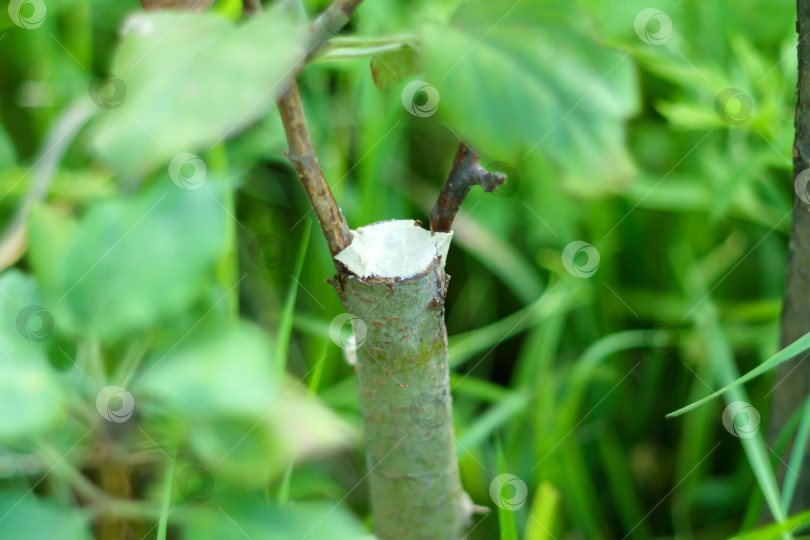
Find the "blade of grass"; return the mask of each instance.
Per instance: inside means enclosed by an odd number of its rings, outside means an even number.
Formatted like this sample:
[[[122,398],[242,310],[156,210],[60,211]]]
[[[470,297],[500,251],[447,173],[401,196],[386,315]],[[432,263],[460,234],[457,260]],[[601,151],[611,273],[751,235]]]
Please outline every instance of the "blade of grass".
[[[173,456],[168,468],[165,480],[161,505],[161,511],[156,539],[157,540],[166,540],[167,532],[169,508],[174,477],[174,473],[176,461],[176,456]]]
[[[560,492],[549,482],[542,482],[538,487],[530,510],[529,519],[526,525],[524,540],[542,540],[555,539],[553,532],[555,525],[555,518],[559,512],[559,508]]]
[[[710,395],[670,413],[666,415],[666,418],[671,418],[679,416],[716,398],[717,397],[759,376],[780,364],[810,349],[810,332],[787,347],[783,349],[755,368],[744,375],[730,382]]]
[[[498,504],[498,512],[500,540],[518,540],[517,529],[514,511],[504,508],[503,505]],[[499,436],[495,436],[495,446],[498,475],[508,474],[506,459]]]
[[[315,395],[317,394],[326,364],[326,358],[328,354],[327,347],[328,349],[328,342],[325,342],[319,360],[313,368],[308,387],[308,391],[310,395]]]
[[[449,354],[451,367],[456,367],[478,353],[484,351],[518,333],[551,317],[555,317],[580,305],[584,302],[583,295],[560,284],[554,284],[542,295],[531,304],[487,326],[468,332],[455,335],[449,338]]]
[[[509,389],[486,380],[467,375],[451,373],[450,377],[451,385],[454,394],[467,396],[483,402],[496,403],[508,398],[511,394]]]
[[[285,470],[284,475],[279,485],[277,496],[277,501],[279,506],[287,505],[290,501],[290,490],[293,470],[294,468],[294,462],[292,459]]]
[[[810,510],[791,516],[788,520],[781,524],[777,523],[769,525],[748,533],[732,537],[730,540],[771,540],[783,538],[786,533],[794,531],[800,527],[810,524]]]
[[[733,360],[733,355],[720,326],[712,301],[707,299],[695,313],[695,318],[699,331],[703,334],[709,356],[712,360],[712,366],[715,370],[717,379],[721,382],[739,380],[739,376]],[[779,490],[761,433],[757,432],[753,436],[740,438],[744,451],[768,506],[775,520],[780,523],[786,522],[787,516],[782,507]],[[736,385],[729,388],[726,398],[727,405],[737,401],[750,402],[743,387]]]
[[[647,523],[643,517],[644,513],[635,486],[632,481],[633,475],[628,465],[629,458],[623,450],[618,438],[614,427],[606,425],[598,434],[596,438],[609,482],[609,487],[612,495],[611,499],[615,505],[624,530],[634,530],[630,537],[645,538],[651,538],[652,534]]]
[[[311,228],[311,220],[305,220],[304,230],[301,238],[298,252],[292,276],[293,282],[290,286],[283,310],[279,327],[276,354],[276,365],[278,376],[282,378],[286,367],[287,355],[291,334],[295,304],[300,276],[302,271],[310,236]]]
[[[791,474],[791,471],[801,471],[808,440],[810,436],[810,397],[805,401],[799,426],[785,476],[782,492],[782,506],[786,513],[789,511],[792,500],[798,480],[798,476]]]
[[[457,441],[459,448],[463,451],[464,448],[473,448],[484,442],[487,438],[489,434],[505,423],[515,415],[526,409],[529,402],[529,397],[526,392],[521,392],[515,391],[496,405],[490,408],[473,423],[464,433],[459,436]]]

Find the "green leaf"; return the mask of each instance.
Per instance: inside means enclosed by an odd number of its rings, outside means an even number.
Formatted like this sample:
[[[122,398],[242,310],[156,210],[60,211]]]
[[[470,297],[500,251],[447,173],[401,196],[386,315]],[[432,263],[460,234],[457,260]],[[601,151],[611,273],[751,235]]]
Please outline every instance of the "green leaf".
[[[259,540],[353,540],[363,538],[367,531],[345,510],[339,505],[324,503],[298,502],[281,507],[269,506],[261,500],[245,498],[234,493],[220,495],[193,509],[185,530],[186,534],[183,538],[195,539],[212,538],[238,538],[243,537]]]
[[[56,373],[50,366],[42,351],[37,348],[16,343],[6,336],[0,335],[0,423],[0,440],[7,440],[33,436],[46,431],[63,416],[65,396]]]
[[[282,6],[277,6],[238,26],[215,14],[166,12],[142,13],[131,16],[125,24],[124,36],[111,69],[112,74],[97,85],[96,100],[107,110],[92,134],[92,145],[101,159],[125,177],[136,178],[177,154],[212,145],[244,128],[275,106],[275,100],[284,89],[296,62],[304,54],[305,28],[286,13]]]
[[[272,365],[273,351],[268,339],[260,329],[246,323],[215,330],[203,328],[167,351],[156,352],[148,362],[138,386],[138,391],[187,416],[205,415],[210,416],[236,416],[261,418],[279,399],[279,381],[273,378]]]
[[[0,279],[0,351],[0,440],[11,440],[35,436],[46,431],[64,415],[65,395],[57,374],[50,365],[43,349],[39,344],[47,340],[53,327],[53,320],[49,312],[41,308],[34,279],[14,270],[4,273]]]
[[[744,375],[729,383],[713,393],[695,402],[679,409],[666,415],[666,419],[679,416],[716,398],[734,388],[759,376],[780,364],[810,349],[810,332],[780,351],[758,366]]]
[[[40,500],[31,492],[16,491],[0,493],[0,538],[9,539],[34,539],[57,538],[61,540],[90,540],[92,536],[88,527],[77,513],[57,506],[51,503]]]
[[[198,188],[186,192],[167,180],[134,197],[106,201],[90,208],[71,234],[69,225],[64,229],[58,226],[68,220],[42,208],[32,216],[32,266],[42,285],[47,307],[52,309],[57,328],[78,336],[94,335],[106,341],[113,341],[155,326],[180,314],[203,293],[225,244],[224,214],[220,204],[221,190],[211,178]]]
[[[147,363],[134,391],[145,417],[167,420],[168,448],[190,446],[204,465],[224,481],[237,481],[244,485],[254,485],[281,473],[289,461],[342,446],[354,441],[354,432],[332,412],[315,399],[309,399],[296,392],[296,388],[286,389],[274,373],[273,348],[263,331],[249,323],[241,322],[233,326],[216,328],[212,325],[202,325],[165,351],[156,351]]]
[[[488,155],[513,163],[534,151],[542,151],[560,165],[575,183],[571,187],[592,194],[630,176],[633,166],[625,147],[623,121],[637,111],[638,97],[634,64],[628,55],[606,49],[595,42],[589,34],[587,17],[574,4],[545,1],[511,4],[473,0],[462,4],[450,26],[428,24],[422,32],[427,82],[438,90],[440,100],[437,110],[459,134]],[[599,186],[593,182],[593,173],[599,173]]]
[[[416,72],[417,52],[410,44],[403,44],[402,46],[391,51],[387,51],[374,55],[371,61],[371,69],[372,77],[376,86],[380,89],[384,89],[402,80]]]

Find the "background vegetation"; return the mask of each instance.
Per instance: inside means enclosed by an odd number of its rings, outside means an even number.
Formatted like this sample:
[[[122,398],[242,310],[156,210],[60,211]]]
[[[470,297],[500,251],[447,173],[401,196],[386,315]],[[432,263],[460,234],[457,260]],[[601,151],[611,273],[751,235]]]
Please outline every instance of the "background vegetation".
[[[447,269],[451,279],[447,305],[456,434],[464,486],[475,502],[494,511],[476,519],[470,538],[721,538],[755,529],[768,514],[761,486],[791,458],[786,434],[774,444],[766,438],[770,397],[779,389],[771,374],[758,378],[736,396],[752,407],[727,428],[720,400],[670,421],[663,415],[707,394],[776,353],[792,192],[790,177],[796,78],[795,4],[787,0],[582,2],[564,7],[541,2],[367,0],[346,28],[299,78],[310,131],[327,179],[352,228],[387,218],[426,219],[461,136],[481,152],[483,164],[510,174],[498,197],[473,190],[457,221]],[[271,7],[235,32],[241,2],[218,0],[210,14],[129,19],[123,39],[118,32],[139,3],[59,0],[38,18],[35,3],[13,2],[0,27],[0,326],[0,538],[20,538],[153,538],[355,538],[371,530],[355,379],[343,356],[339,300],[326,280],[335,269],[285,152],[286,142],[270,88],[302,54],[303,24],[295,8]],[[302,6],[311,18],[326,4],[307,1]],[[795,496],[810,506],[810,492]]]

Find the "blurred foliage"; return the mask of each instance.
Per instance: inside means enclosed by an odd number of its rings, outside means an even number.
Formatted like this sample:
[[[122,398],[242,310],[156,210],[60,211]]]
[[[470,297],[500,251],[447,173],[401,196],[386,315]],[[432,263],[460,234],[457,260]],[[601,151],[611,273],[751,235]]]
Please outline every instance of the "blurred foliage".
[[[476,519],[470,538],[779,538],[780,527],[758,529],[769,504],[779,506],[779,483],[799,414],[773,447],[760,438],[738,438],[724,427],[719,401],[670,421],[663,415],[705,395],[775,354],[791,202],[791,142],[796,79],[795,3],[786,0],[618,2],[523,2],[366,0],[345,29],[300,75],[301,92],[320,164],[352,228],[385,219],[427,217],[461,136],[481,151],[483,165],[509,173],[508,185],[492,196],[473,189],[456,223],[447,309],[457,439],[463,483],[475,502],[494,511]],[[278,3],[246,23],[238,0],[219,0],[207,14],[142,13],[139,3],[89,0],[15,1],[0,19],[0,344],[0,538],[98,538],[109,518],[124,519],[128,537],[141,538],[357,538],[371,529],[355,381],[341,349],[329,338],[329,324],[343,310],[326,278],[334,272],[328,250],[285,153],[287,141],[273,103],[305,47],[303,11],[313,18],[326,2]],[[751,382],[735,397],[753,405],[765,431],[774,382],[770,373]],[[567,253],[574,241],[586,242],[599,253],[598,269],[588,252]],[[803,513],[789,520],[790,528],[809,522]],[[795,493],[807,508],[810,493]]]

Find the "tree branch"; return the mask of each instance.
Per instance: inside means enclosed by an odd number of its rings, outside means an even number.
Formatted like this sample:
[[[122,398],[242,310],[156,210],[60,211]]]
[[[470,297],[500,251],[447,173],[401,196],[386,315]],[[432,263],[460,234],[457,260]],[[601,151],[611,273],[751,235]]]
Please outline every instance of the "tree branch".
[[[489,172],[478,164],[479,155],[462,141],[460,144],[447,178],[443,186],[436,204],[430,214],[430,224],[432,232],[449,232],[453,221],[464,199],[473,185],[479,185],[487,192],[492,192],[505,182],[506,178],[505,174]]]
[[[338,206],[319,166],[308,132],[297,85],[294,81],[278,101],[278,105],[289,146],[289,150],[286,155],[296,170],[321,226],[332,256],[343,250],[350,242],[350,238],[348,225]]]
[[[332,37],[340,31],[348,22],[354,11],[363,0],[335,0],[327,9],[318,16],[311,28],[311,36],[307,54],[305,58],[305,63],[308,63],[328,41]]]
[[[339,208],[320,168],[309,135],[297,85],[294,80],[289,89],[277,100],[290,150],[286,154],[297,172],[321,226],[332,256],[343,250],[351,241],[348,225]],[[321,47],[346,24],[354,10],[362,0],[335,0],[316,20],[311,27],[311,35],[307,53],[302,63],[301,68],[316,54]]]

